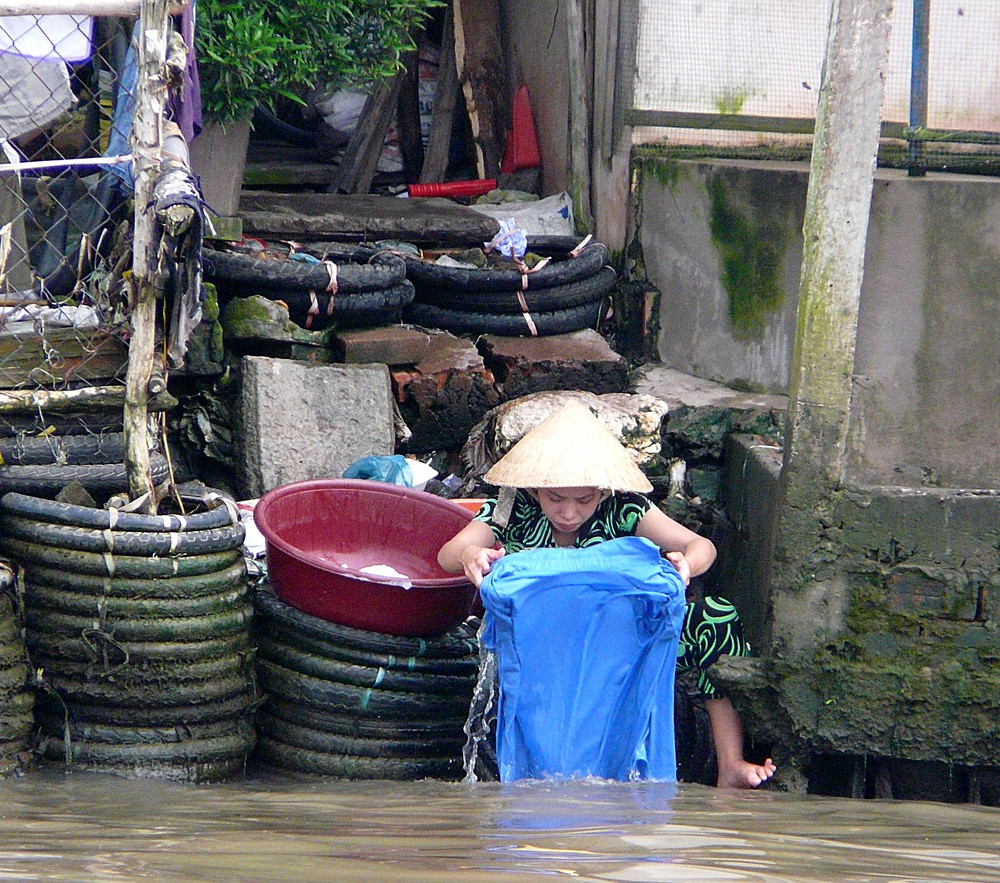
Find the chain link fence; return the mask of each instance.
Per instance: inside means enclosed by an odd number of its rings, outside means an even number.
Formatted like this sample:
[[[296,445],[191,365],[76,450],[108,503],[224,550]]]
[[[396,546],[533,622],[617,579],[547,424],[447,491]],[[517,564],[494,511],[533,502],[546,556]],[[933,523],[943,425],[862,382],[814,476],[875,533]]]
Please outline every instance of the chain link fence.
[[[805,159],[810,153],[831,5],[827,0],[622,0],[616,121],[633,127],[634,143],[660,143],[694,154],[762,159]],[[929,170],[1000,174],[1000,10],[997,0],[897,0],[893,11],[891,48],[885,88],[879,165],[906,168],[918,174]]]
[[[123,120],[122,78],[133,27],[132,19],[75,15],[0,16],[0,347],[0,389],[65,389],[118,381],[125,375],[127,299],[123,282],[131,263],[129,190],[121,176],[128,176],[126,133],[131,121]],[[0,433],[10,422],[5,412],[0,411]]]

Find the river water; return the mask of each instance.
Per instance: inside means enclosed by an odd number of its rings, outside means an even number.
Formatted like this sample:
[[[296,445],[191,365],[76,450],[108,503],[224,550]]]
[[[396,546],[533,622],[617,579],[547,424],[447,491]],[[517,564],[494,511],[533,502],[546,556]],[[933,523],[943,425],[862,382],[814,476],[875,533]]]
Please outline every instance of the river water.
[[[0,880],[91,881],[380,881],[497,881],[563,878],[591,881],[878,881],[1000,881],[1000,809],[909,801],[860,801],[769,792],[727,792],[704,786],[592,781],[458,784],[439,782],[355,782],[262,775],[223,785],[197,786],[75,772],[69,776],[52,767],[0,782]]]

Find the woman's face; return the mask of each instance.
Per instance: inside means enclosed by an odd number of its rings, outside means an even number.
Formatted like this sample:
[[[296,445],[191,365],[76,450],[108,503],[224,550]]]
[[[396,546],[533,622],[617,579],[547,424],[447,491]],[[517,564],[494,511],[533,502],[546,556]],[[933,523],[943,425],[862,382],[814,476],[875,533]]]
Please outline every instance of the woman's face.
[[[534,492],[543,512],[556,531],[563,533],[575,533],[594,513],[598,505],[605,498],[606,493],[595,487],[569,487],[565,488],[539,488]]]

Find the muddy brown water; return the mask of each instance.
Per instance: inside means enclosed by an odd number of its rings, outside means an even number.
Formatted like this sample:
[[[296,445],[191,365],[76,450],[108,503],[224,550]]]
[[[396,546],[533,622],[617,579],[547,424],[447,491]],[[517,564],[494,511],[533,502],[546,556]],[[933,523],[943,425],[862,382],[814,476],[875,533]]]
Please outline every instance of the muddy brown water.
[[[47,769],[0,782],[0,880],[91,881],[402,881],[496,881],[562,878],[591,881],[901,881],[1000,881],[1000,809],[920,802],[859,801],[768,792],[726,792],[703,786],[589,781],[461,784],[438,782],[352,782],[263,774],[225,785],[195,786]]]

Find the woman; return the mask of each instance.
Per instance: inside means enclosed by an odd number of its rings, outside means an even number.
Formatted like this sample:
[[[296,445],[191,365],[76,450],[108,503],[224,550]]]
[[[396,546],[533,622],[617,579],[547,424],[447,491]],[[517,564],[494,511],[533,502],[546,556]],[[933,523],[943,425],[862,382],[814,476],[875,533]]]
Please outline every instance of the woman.
[[[463,572],[477,587],[499,557],[532,548],[585,546],[625,536],[640,536],[656,544],[686,583],[711,567],[717,553],[712,543],[667,516],[644,495],[653,488],[625,449],[583,404],[572,400],[529,432],[485,475],[486,481],[502,488],[498,498],[487,500],[476,517],[440,549],[437,560],[447,572]],[[754,788],[770,778],[776,769],[770,758],[760,765],[743,759],[743,727],[729,699],[718,696],[705,671],[720,654],[749,655],[735,608],[721,599],[707,598],[702,602],[688,604],[678,652],[678,670],[697,668],[717,754],[719,787]]]

